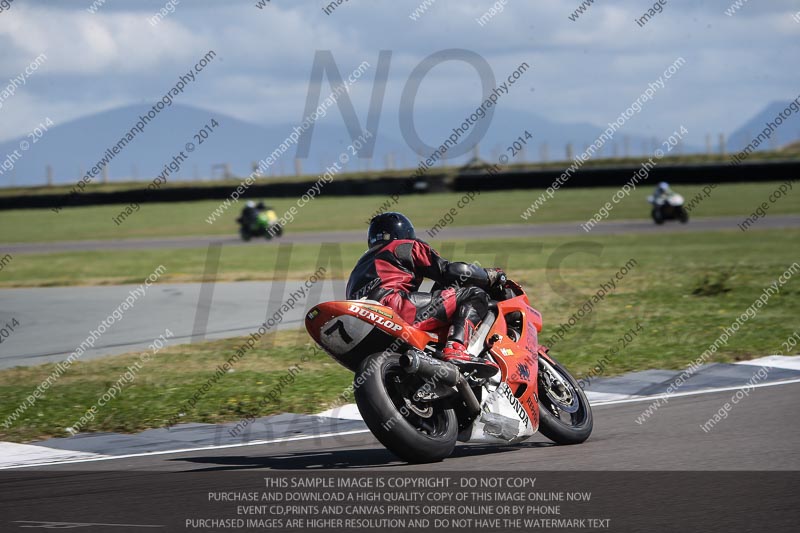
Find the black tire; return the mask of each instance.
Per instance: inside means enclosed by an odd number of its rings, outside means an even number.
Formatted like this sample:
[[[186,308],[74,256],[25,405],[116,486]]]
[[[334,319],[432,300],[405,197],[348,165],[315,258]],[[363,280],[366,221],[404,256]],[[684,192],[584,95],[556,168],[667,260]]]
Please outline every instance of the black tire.
[[[243,229],[240,230],[240,235],[243,241],[248,241],[251,239],[251,235],[250,234],[247,230]]]
[[[399,362],[399,355],[376,353],[364,359],[354,379],[354,396],[361,415],[372,433],[388,450],[401,459],[410,463],[423,463],[438,462],[449,456],[455,448],[458,432],[458,421],[453,409],[447,409],[441,404],[430,406],[431,416],[423,417],[409,409],[402,401],[404,389],[412,389],[416,381],[421,387],[422,379],[405,373]]]
[[[688,213],[683,207],[679,207],[678,210],[678,217],[681,223],[687,223],[689,219],[689,217]]]
[[[542,365],[543,358],[540,358],[539,395],[539,406],[540,410],[539,431],[549,439],[558,444],[564,445],[577,444],[584,442],[590,436],[593,426],[593,418],[590,405],[584,393],[575,380],[566,369],[553,360],[552,367],[571,386],[569,391],[577,404],[577,411],[571,414],[564,412],[560,413],[569,415],[570,420],[568,422],[556,415],[552,409],[553,404],[559,403],[551,398],[542,384]]]
[[[662,214],[659,208],[658,209],[657,207],[652,210],[651,215],[653,219],[656,224],[660,225],[664,223],[664,219]]]
[[[274,224],[272,227],[275,236],[278,237],[282,236],[283,232],[282,226],[279,224]]]

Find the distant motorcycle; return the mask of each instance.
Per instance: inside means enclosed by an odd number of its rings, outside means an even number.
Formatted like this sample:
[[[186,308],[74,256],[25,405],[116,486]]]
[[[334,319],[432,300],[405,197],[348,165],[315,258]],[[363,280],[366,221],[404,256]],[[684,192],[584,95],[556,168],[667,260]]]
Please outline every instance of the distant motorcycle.
[[[268,240],[274,237],[280,237],[283,232],[282,226],[278,222],[278,217],[273,209],[268,209],[259,212],[248,224],[241,216],[237,221],[240,225],[240,236],[244,241],[248,241],[253,237],[264,237]]]
[[[689,218],[688,213],[684,207],[684,197],[677,193],[672,192],[657,198],[652,195],[648,197],[648,201],[652,206],[651,214],[653,221],[657,224],[662,224],[667,220],[678,220],[682,223],[687,223]]]

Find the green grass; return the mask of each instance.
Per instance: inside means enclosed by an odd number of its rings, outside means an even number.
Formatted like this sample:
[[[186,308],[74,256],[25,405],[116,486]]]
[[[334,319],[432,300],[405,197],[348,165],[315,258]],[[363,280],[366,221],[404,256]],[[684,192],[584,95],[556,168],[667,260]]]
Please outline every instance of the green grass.
[[[691,265],[696,256],[705,257],[712,250],[721,255],[718,264],[739,263],[755,250],[792,249],[786,245],[799,230],[761,231],[756,227],[745,233],[734,230],[724,232],[679,234],[665,233],[657,238],[644,235],[598,236],[590,235],[570,238],[510,239],[471,242],[445,243],[435,239],[431,241],[447,257],[468,261],[476,259],[485,264],[507,261],[509,268],[524,271],[544,268],[544,262],[558,245],[569,243],[597,243],[604,248],[604,255],[632,247],[652,260],[646,268],[656,268],[667,259],[681,258]],[[160,264],[167,269],[158,282],[194,282],[202,280],[208,255],[207,248],[119,250],[41,254],[16,254],[0,274],[0,287],[91,285],[140,283]],[[332,277],[344,279],[364,250],[364,245],[356,243],[318,245],[292,245],[287,279],[306,279],[320,265],[327,267]],[[222,248],[217,277],[221,281],[272,280],[285,274],[275,271],[279,248],[272,245]],[[680,272],[685,268],[684,264],[670,260],[669,264]],[[582,255],[583,260],[596,261],[591,255]],[[623,259],[621,254],[614,259]]]
[[[125,284],[139,284],[161,264],[167,269],[157,282],[193,282],[202,280],[208,255],[208,248],[121,250],[40,254],[15,254],[0,275],[0,288],[17,287]],[[276,263],[278,248],[271,246],[239,246],[222,248],[217,281],[273,280],[276,276]],[[315,271],[321,250],[319,245],[292,246],[290,267],[286,275],[290,279],[305,279]],[[344,266],[353,264],[364,248],[357,244],[348,244],[336,249],[345,254]],[[339,267],[337,273],[341,278],[343,267]]]
[[[787,244],[800,242],[800,230],[766,231],[753,230],[746,232],[716,232],[662,235],[658,238],[640,235],[589,237],[577,240],[554,238],[435,243],[451,259],[478,260],[483,266],[503,265],[511,277],[523,283],[534,306],[544,314],[543,342],[631,258],[638,262],[610,294],[558,341],[551,352],[577,376],[583,376],[603,358],[605,375],[650,368],[682,368],[695,359],[795,261],[800,261],[797,247]],[[274,346],[264,343],[247,356],[180,419],[184,422],[231,422],[253,412],[260,415],[282,412],[316,413],[331,405],[349,382],[349,373],[322,355],[313,357],[277,401],[258,409],[258,400],[272,389],[291,366],[310,350],[310,342],[303,331],[277,333]],[[167,348],[144,366],[138,377],[85,428],[89,431],[134,431],[163,425],[243,340],[241,338]],[[60,436],[112,385],[138,354],[78,362],[9,430],[0,429],[0,440],[23,441],[50,436]],[[733,361],[771,354],[800,326],[800,284],[793,278],[713,356],[712,361]],[[138,283],[159,261],[168,267],[168,273],[200,273],[204,258],[203,250],[109,252],[125,258],[114,265],[129,267],[125,274]],[[54,368],[53,364],[0,371],[1,423]],[[250,258],[252,251],[224,250],[220,267],[225,276],[238,276],[263,260],[260,274],[269,279],[274,258]],[[319,246],[295,246],[290,267],[296,273],[314,271],[319,263]],[[617,339],[639,323],[642,328],[637,338],[613,357],[608,354],[612,347],[622,348]],[[355,262],[363,247],[355,244],[340,247],[345,271]],[[347,272],[331,267],[332,276],[343,275]],[[32,255],[14,258],[23,262],[36,257]],[[99,268],[87,259],[86,269]],[[70,262],[63,268],[79,268]]]
[[[219,201],[145,204],[118,227],[112,220],[125,206],[119,205],[67,208],[56,214],[47,209],[0,211],[0,225],[3,241],[9,243],[73,240],[138,238],[202,235],[235,235],[237,230],[236,219],[243,204],[235,205],[213,224],[207,224],[206,217],[219,206]],[[560,191],[526,222],[519,216],[543,191],[534,189],[483,193],[458,213],[453,223],[456,227],[491,224],[514,224],[574,221],[585,222],[616,192],[618,188],[574,189],[567,188]],[[387,198],[382,196],[326,197],[322,195],[299,210],[294,220],[286,228],[287,232],[366,229],[365,223]],[[692,216],[706,217],[732,215],[747,216],[778,186],[778,182],[721,185],[692,212]],[[462,192],[404,196],[392,209],[402,211],[412,219],[422,238],[462,196]],[[650,211],[645,199],[652,191],[652,184],[640,187],[611,210],[610,220],[647,218]],[[793,190],[770,207],[769,214],[800,213],[800,194]],[[280,216],[297,203],[295,198],[269,200]],[[675,187],[688,200],[703,187],[686,185]]]
[[[348,383],[348,372],[319,350],[312,350],[310,338],[299,339],[299,332],[293,331],[267,336],[199,399],[190,411],[181,416],[180,409],[236,350],[244,339],[231,339],[165,348],[145,363],[137,353],[75,363],[36,404],[6,430],[2,424],[13,410],[55,369],[54,365],[16,368],[0,372],[0,394],[3,398],[0,414],[0,440],[22,442],[33,439],[68,436],[66,428],[78,425],[82,431],[105,431],[130,432],[166,426],[173,417],[179,416],[178,423],[194,421],[210,423],[240,419],[255,412],[307,412],[340,394]],[[128,381],[122,380],[122,393],[104,405],[100,398],[132,368]],[[259,402],[277,387],[283,377],[285,392],[275,401],[268,399],[265,407],[259,409]],[[95,419],[84,425],[79,422],[95,404],[97,408]],[[298,365],[293,382],[288,383],[287,373],[293,365]]]

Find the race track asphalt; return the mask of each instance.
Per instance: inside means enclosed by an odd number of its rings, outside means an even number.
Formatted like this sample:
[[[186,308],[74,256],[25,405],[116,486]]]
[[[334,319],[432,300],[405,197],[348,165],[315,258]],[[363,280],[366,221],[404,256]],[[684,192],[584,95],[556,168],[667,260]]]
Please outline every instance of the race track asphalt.
[[[653,399],[604,404],[594,407],[594,429],[589,441],[573,446],[556,446],[540,434],[517,446],[459,445],[452,457],[442,462],[423,465],[409,465],[398,460],[368,432],[189,452],[126,458],[35,468],[39,471],[141,471],[178,472],[207,471],[360,469],[435,471],[539,470],[616,471],[750,471],[756,470],[800,471],[800,425],[786,418],[800,401],[800,383],[795,382],[754,389],[731,410],[727,418],[705,433],[701,427],[733,396],[731,390],[671,398],[644,423],[638,424],[636,419]]]
[[[670,232],[716,231],[721,230],[740,231],[736,225],[742,221],[742,216],[695,219],[684,225],[676,222],[669,222],[659,227],[649,220],[627,220],[615,222],[603,221],[587,233],[575,222],[536,224],[527,224],[447,227],[435,235],[436,240],[458,240],[529,237],[631,234],[656,234]],[[311,232],[293,233],[289,225],[283,237],[269,241],[257,239],[245,243],[235,236],[226,237],[216,236],[197,236],[139,239],[98,240],[88,241],[66,241],[47,243],[0,243],[0,251],[7,253],[47,253],[79,251],[194,248],[205,247],[213,243],[219,243],[225,246],[259,246],[283,243],[309,244],[365,242],[366,230]],[[756,230],[800,227],[800,215],[771,215],[758,221],[752,228]],[[419,237],[427,240],[424,230],[419,229]]]
[[[209,503],[209,493],[221,490],[262,490],[267,476],[309,473],[317,477],[334,472],[377,472],[395,474],[505,472],[536,477],[540,482],[573,490],[590,490],[613,519],[611,531],[758,531],[769,525],[771,531],[787,531],[799,514],[789,487],[797,481],[800,468],[800,427],[790,417],[800,398],[800,383],[756,388],[730,412],[729,416],[707,433],[700,428],[733,394],[728,391],[673,398],[642,426],[634,421],[651,400],[594,407],[595,429],[589,441],[575,446],[554,446],[540,436],[516,446],[459,445],[452,457],[431,465],[409,465],[398,461],[368,433],[258,445],[116,459],[2,472],[0,507],[6,510],[1,520],[3,530],[17,530],[44,521],[90,524],[134,524],[165,527],[170,531],[182,530],[185,518],[214,516],[220,507]],[[689,529],[676,529],[676,524],[685,524]]]
[[[202,283],[153,284],[118,321],[112,316],[113,322],[82,356],[80,360],[143,350],[168,328],[173,334],[169,345],[246,335],[255,330],[302,286],[303,281],[287,281],[282,290],[273,294],[274,282],[221,282],[213,284],[213,291],[202,292]],[[4,340],[0,356],[0,369],[62,361],[90,336],[90,330],[99,331],[100,322],[107,319],[137,285],[90,287],[17,288],[0,290],[0,323],[4,324],[15,318],[19,323],[13,334]],[[343,298],[344,280],[327,280],[316,284],[301,298],[274,329],[301,327],[308,297],[314,302]]]

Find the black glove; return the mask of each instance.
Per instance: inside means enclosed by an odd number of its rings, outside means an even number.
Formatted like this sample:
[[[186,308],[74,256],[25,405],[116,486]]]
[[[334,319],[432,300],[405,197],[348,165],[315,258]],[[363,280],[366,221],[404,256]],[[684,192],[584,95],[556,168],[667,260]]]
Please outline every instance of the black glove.
[[[492,289],[499,288],[503,288],[507,280],[507,277],[505,273],[502,269],[490,268],[486,270],[489,280],[489,288]]]

